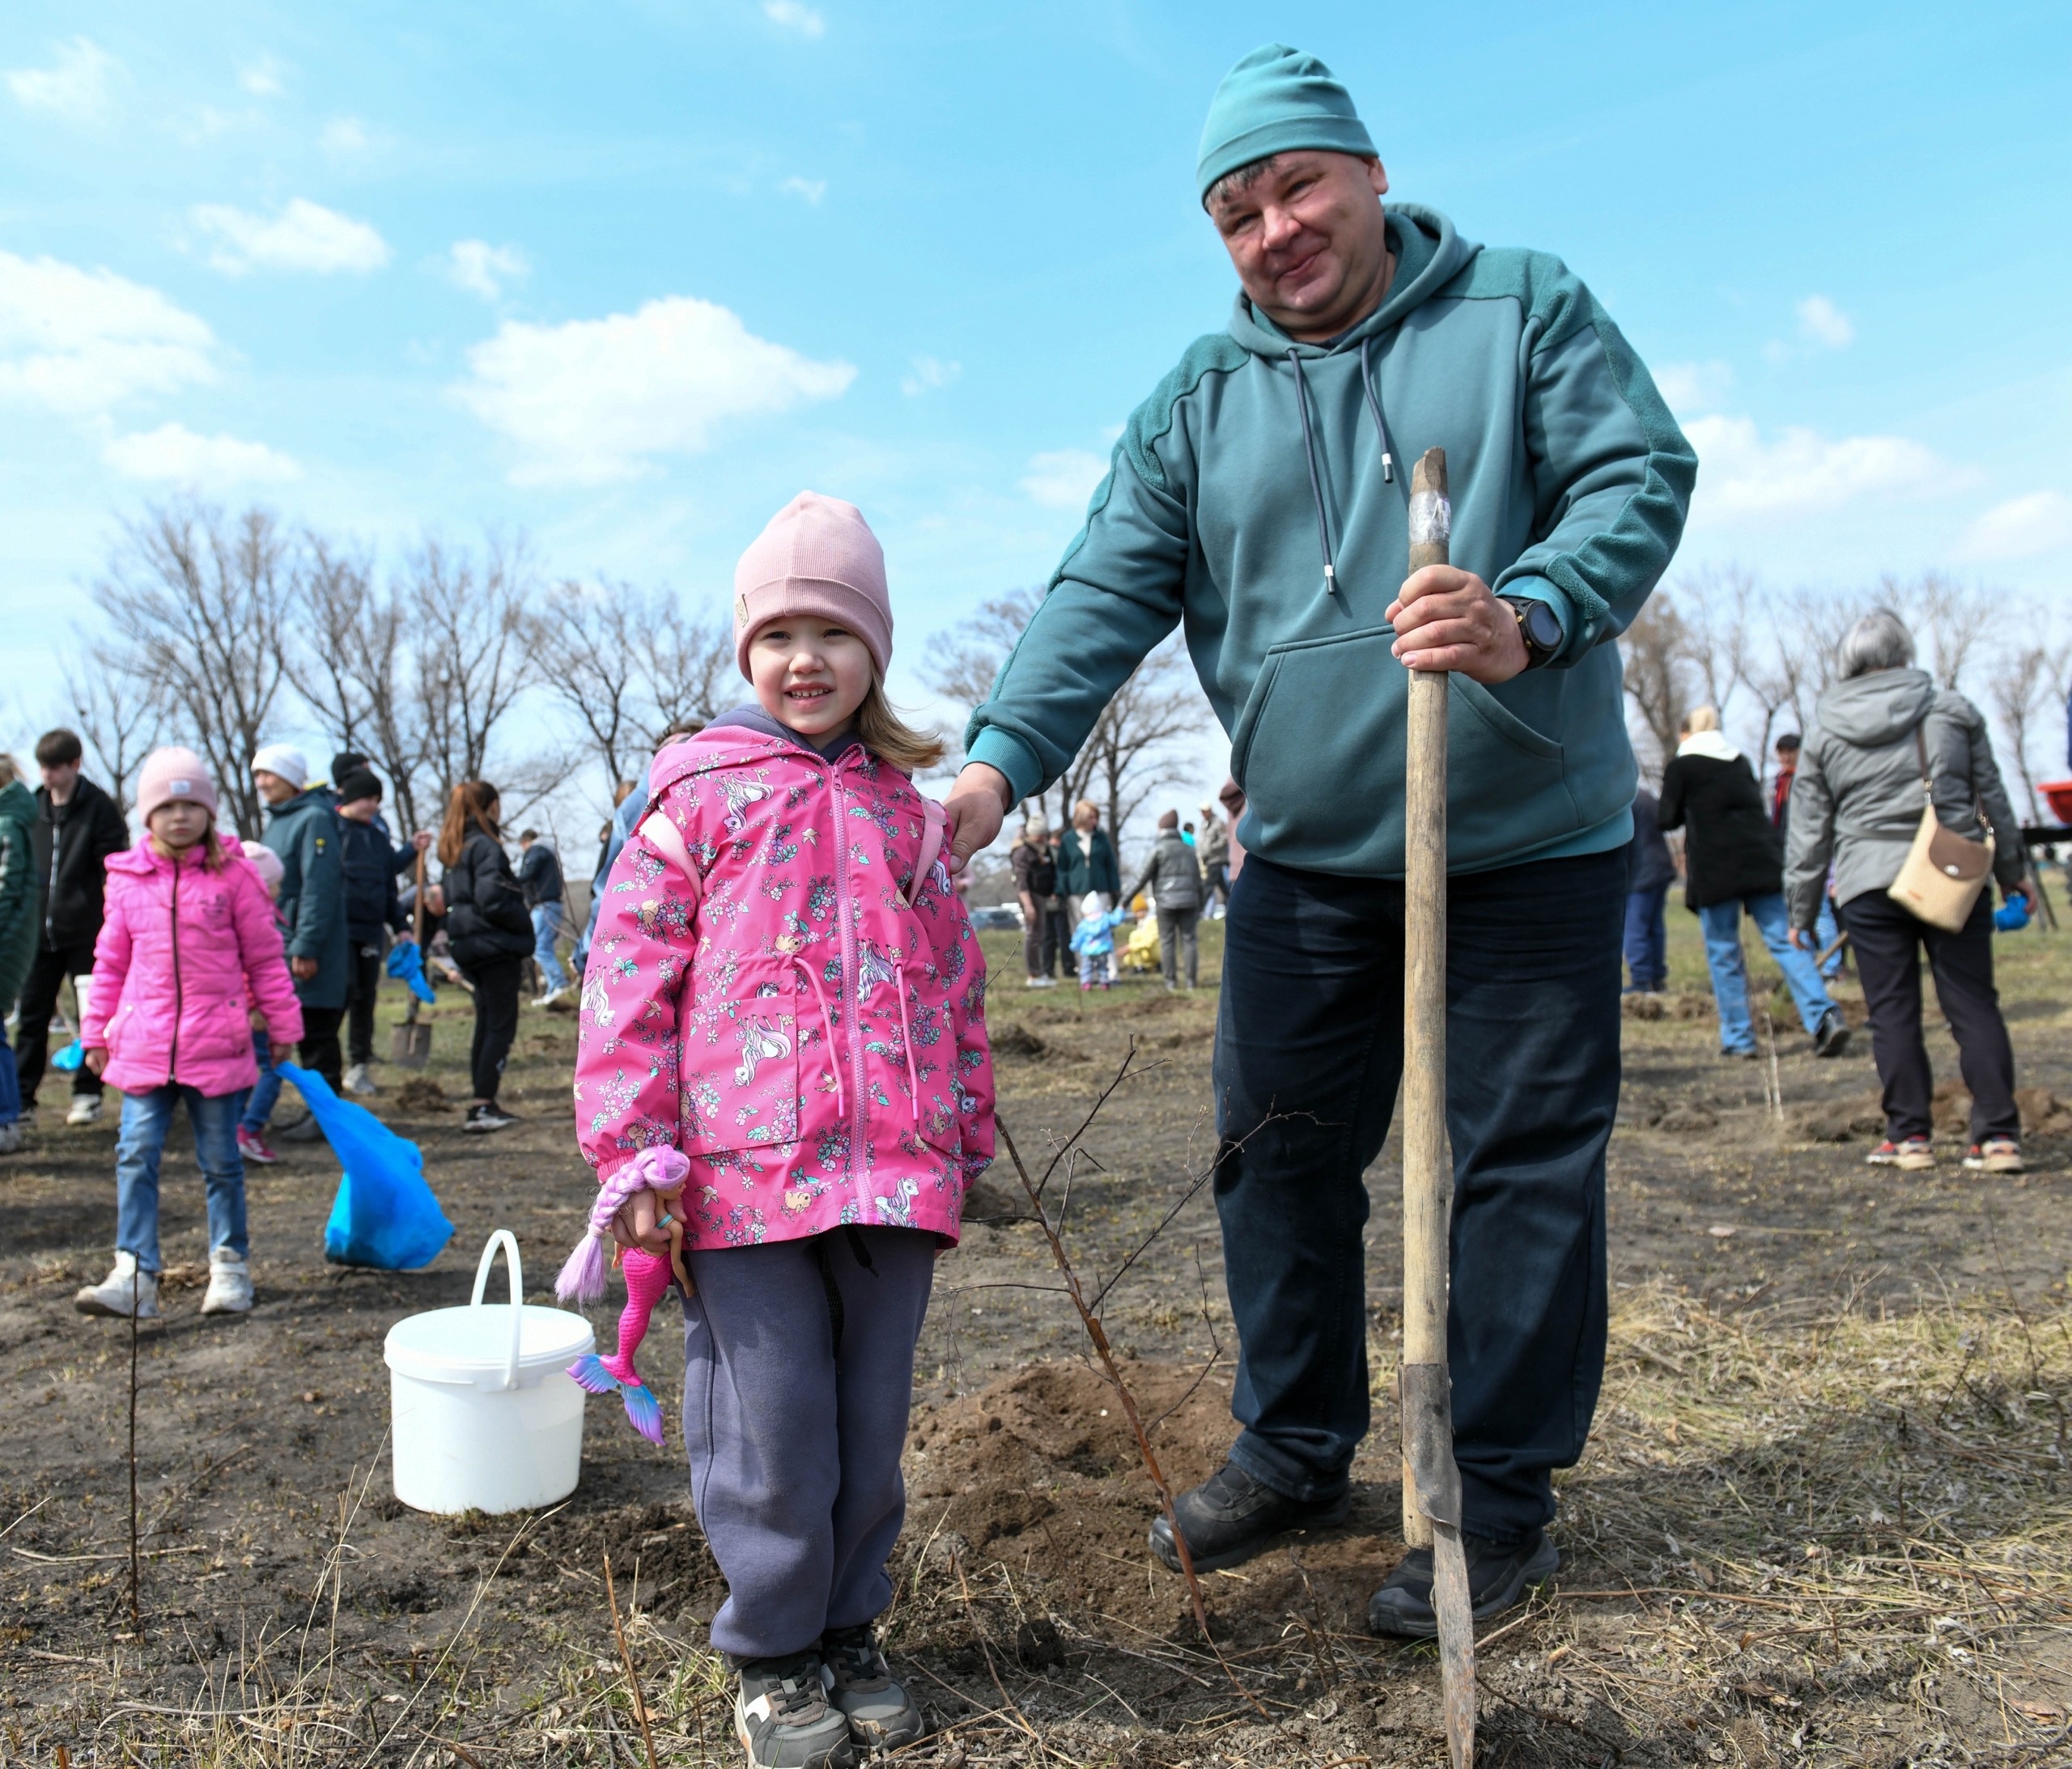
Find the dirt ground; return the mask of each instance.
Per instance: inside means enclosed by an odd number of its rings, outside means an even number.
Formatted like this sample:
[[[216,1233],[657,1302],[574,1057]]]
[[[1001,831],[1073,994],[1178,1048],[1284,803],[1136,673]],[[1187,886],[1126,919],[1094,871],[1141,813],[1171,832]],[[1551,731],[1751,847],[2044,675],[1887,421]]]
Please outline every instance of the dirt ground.
[[[2072,937],[2024,934],[2000,942],[2002,982],[2032,1119],[2029,1174],[1983,1183],[1947,1159],[1922,1175],[1866,1169],[1876,1088],[1866,1046],[1818,1063],[1779,999],[1774,1106],[1769,1067],[1720,1059],[1690,918],[1672,910],[1672,992],[1655,1017],[1628,1017],[1624,1099],[1610,1159],[1613,1351],[1589,1452],[1563,1480],[1559,1580],[1481,1643],[1482,1762],[1497,1764],[2072,1762],[2072,1524],[2066,1406],[2072,1396]],[[201,1190],[183,1128],[166,1168],[166,1313],[138,1335],[137,1466],[144,1555],[136,1619],[129,1604],[128,1327],[76,1316],[70,1292],[104,1272],[113,1230],[113,1123],[69,1131],[52,1085],[28,1151],[0,1169],[0,1407],[17,1420],[0,1463],[0,1761],[239,1764],[640,1763],[647,1758],[604,1598],[605,1551],[663,1763],[735,1762],[720,1674],[703,1639],[722,1589],[687,1503],[681,1449],[652,1449],[605,1404],[588,1408],[582,1485],[566,1504],[538,1515],[439,1519],[405,1510],[388,1495],[383,1335],[402,1314],[464,1301],[489,1232],[514,1230],[537,1300],[577,1232],[591,1183],[567,1120],[573,1020],[527,1011],[505,1093],[524,1125],[495,1139],[461,1135],[459,1110],[402,1102],[391,1068],[373,1109],[417,1142],[457,1235],[427,1271],[400,1275],[326,1266],[321,1245],[337,1164],[310,1151],[249,1179],[257,1308],[244,1321],[203,1320]],[[939,1729],[903,1759],[922,1763],[1424,1765],[1444,1761],[1432,1654],[1365,1635],[1365,1598],[1401,1552],[1395,1465],[1399,1174],[1391,1145],[1369,1174],[1374,1419],[1349,1522],[1208,1580],[1221,1663],[1193,1628],[1183,1586],[1143,1551],[1153,1502],[1115,1396],[1091,1368],[1043,1241],[1004,1186],[990,1186],[962,1247],[941,1264],[923,1355],[889,1651]],[[1116,1092],[1089,1133],[1065,1230],[1077,1271],[1094,1289],[1179,1205],[1150,1251],[1113,1283],[1104,1315],[1168,1474],[1182,1485],[1210,1473],[1227,1444],[1231,1334],[1211,1203],[1187,1190],[1212,1153],[1208,1069],[1214,992],[1024,991],[1013,938],[988,935],[1004,1118],[1030,1157],[1072,1131],[1134,1041],[1144,1071]],[[468,1007],[453,993],[438,1008],[431,1079],[463,1095]],[[671,1416],[681,1347],[660,1330],[642,1359]],[[1930,1036],[1938,1075],[1955,1075],[1955,1050],[1939,1023]]]

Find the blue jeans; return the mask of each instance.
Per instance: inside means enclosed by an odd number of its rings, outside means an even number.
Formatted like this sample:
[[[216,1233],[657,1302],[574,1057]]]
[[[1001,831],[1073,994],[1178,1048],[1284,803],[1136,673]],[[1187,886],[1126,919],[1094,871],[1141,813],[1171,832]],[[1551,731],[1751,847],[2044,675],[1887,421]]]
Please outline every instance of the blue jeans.
[[[1815,931],[1816,954],[1835,945],[1841,931],[1832,899],[1824,891],[1820,898]],[[1831,983],[1841,974],[1844,954],[1838,948],[1819,969],[1824,980]]]
[[[1632,990],[1658,993],[1667,986],[1665,901],[1671,880],[1664,880],[1658,884],[1629,893],[1626,898],[1624,951]]]
[[[1456,876],[1449,883],[1448,1117],[1455,1170],[1449,1337],[1454,1423],[1467,1529],[1495,1542],[1518,1542],[1554,1517],[1551,1470],[1573,1465],[1584,1448],[1601,1381],[1607,1336],[1604,1157],[1620,1094],[1620,947],[1626,855],[1616,851]],[[1214,1187],[1240,1353],[1231,1409],[1242,1428],[1230,1458],[1256,1478],[1293,1498],[1323,1501],[1344,1491],[1356,1449],[1369,1427],[1365,1173],[1387,1135],[1403,1063],[1403,892],[1401,882],[1297,871],[1250,854],[1232,888],[1214,1064],[1220,1142]]]
[[[117,1147],[117,1249],[134,1254],[142,1270],[155,1274],[159,1269],[159,1207],[160,1157],[176,1105],[184,1099],[193,1133],[198,1163],[204,1176],[211,1254],[227,1254],[241,1261],[248,1256],[244,1169],[235,1136],[244,1093],[206,1097],[191,1087],[168,1084],[125,1098]]]
[[[11,1124],[19,1120],[21,1105],[17,1067],[14,1053],[6,1039],[4,1017],[0,1017],[0,1126]]]
[[[271,1062],[270,1035],[263,1029],[253,1030],[254,1052],[260,1071],[257,1081],[247,1096],[239,1127],[257,1136],[264,1132],[284,1083]]]
[[[1744,906],[1783,974],[1809,1035],[1835,1007],[1815,966],[1814,955],[1790,944],[1785,900],[1781,893],[1771,893],[1706,906],[1698,910],[1718,1014],[1722,1050],[1732,1054],[1756,1048],[1740,933],[1740,920]]]
[[[569,980],[555,952],[555,943],[562,928],[563,906],[557,901],[533,906],[530,913],[535,935],[534,958],[541,970],[546,988],[550,993],[567,988]]]

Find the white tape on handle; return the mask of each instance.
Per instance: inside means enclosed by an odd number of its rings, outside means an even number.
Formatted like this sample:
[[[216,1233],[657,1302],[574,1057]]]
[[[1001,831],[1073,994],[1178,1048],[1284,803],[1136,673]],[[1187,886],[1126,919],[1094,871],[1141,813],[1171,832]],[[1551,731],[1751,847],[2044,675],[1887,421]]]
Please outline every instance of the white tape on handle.
[[[1413,494],[1408,505],[1408,537],[1411,545],[1443,543],[1450,537],[1450,507],[1448,499],[1440,494],[1428,490]]]

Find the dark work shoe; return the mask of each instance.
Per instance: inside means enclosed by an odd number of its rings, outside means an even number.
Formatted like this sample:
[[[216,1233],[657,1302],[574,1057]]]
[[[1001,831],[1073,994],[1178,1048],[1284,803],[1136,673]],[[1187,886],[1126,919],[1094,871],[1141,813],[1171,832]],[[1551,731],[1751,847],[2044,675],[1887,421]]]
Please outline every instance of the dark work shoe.
[[[831,1679],[827,1699],[847,1719],[852,1741],[867,1750],[890,1750],[919,1740],[925,1730],[925,1722],[915,1703],[891,1674],[870,1623],[825,1632],[820,1647]]]
[[[1276,1538],[1290,1530],[1334,1526],[1344,1521],[1351,1507],[1349,1492],[1322,1502],[1292,1499],[1263,1484],[1233,1462],[1227,1462],[1213,1477],[1174,1499],[1174,1509],[1197,1573],[1238,1564],[1267,1546]],[[1149,1541],[1154,1553],[1170,1569],[1180,1571],[1181,1562],[1168,1521],[1162,1514],[1153,1524]]]
[[[1519,1603],[1528,1588],[1550,1578],[1560,1567],[1560,1555],[1543,1531],[1536,1530],[1522,1542],[1505,1545],[1463,1533],[1472,1617],[1477,1622],[1485,1621]],[[1436,1637],[1437,1623],[1431,1601],[1433,1572],[1433,1550],[1426,1547],[1411,1550],[1370,1600],[1367,1619],[1370,1633],[1412,1640]]]
[[[1850,1041],[1851,1029],[1845,1022],[1839,1008],[1830,1008],[1824,1016],[1814,1035],[1816,1057],[1833,1058],[1844,1054]]]
[[[291,1143],[314,1143],[323,1139],[323,1131],[314,1114],[306,1113],[303,1117],[276,1133],[278,1140]]]
[[[828,1701],[828,1673],[817,1649],[782,1658],[741,1661],[736,1667],[740,1682],[735,1706],[736,1733],[753,1769],[852,1769],[856,1759],[847,1719]]]

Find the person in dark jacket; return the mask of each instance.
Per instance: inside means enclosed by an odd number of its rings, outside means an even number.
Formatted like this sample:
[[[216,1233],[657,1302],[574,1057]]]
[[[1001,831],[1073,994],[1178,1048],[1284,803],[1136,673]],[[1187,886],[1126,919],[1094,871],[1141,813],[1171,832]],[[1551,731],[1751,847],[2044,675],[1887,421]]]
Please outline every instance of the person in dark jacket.
[[[1068,921],[1075,922],[1085,914],[1089,897],[1094,898],[1103,912],[1116,907],[1120,892],[1119,865],[1112,838],[1101,826],[1100,811],[1090,800],[1082,800],[1075,805],[1071,827],[1065,830],[1059,850],[1059,889],[1067,905]],[[1110,981],[1117,976],[1117,957],[1111,948],[1106,959]]]
[[[14,1053],[7,1041],[5,1024],[32,964],[37,942],[35,876],[30,830],[37,814],[35,800],[21,779],[13,757],[0,753],[0,1154],[13,1154],[22,1148],[19,1092]]]
[[[2004,1174],[2023,1170],[2013,1050],[1993,980],[1990,891],[1982,891],[1965,926],[1954,934],[1925,922],[1890,896],[1923,819],[1925,794],[1945,829],[1977,840],[1981,812],[1994,835],[1993,870],[2007,898],[2035,909],[2022,830],[1995,762],[1985,720],[1975,705],[1915,667],[1913,635],[1893,611],[1879,609],[1857,621],[1841,643],[1836,681],[1822,695],[1794,787],[1786,880],[1794,942],[1807,948],[1831,869],[1865,995],[1888,1133],[1869,1160],[1912,1170],[1932,1168],[1933,1071],[1921,1027],[1921,958],[1924,948],[1971,1101],[1972,1147],[1963,1164],[1972,1171]]]
[[[1721,733],[1716,709],[1700,706],[1686,716],[1677,754],[1665,770],[1657,817],[1662,830],[1686,828],[1686,901],[1700,919],[1718,1013],[1722,1054],[1752,1059],[1760,1054],[1752,1022],[1739,927],[1743,910],[1755,923],[1787,982],[1819,1055],[1837,1056],[1847,1047],[1849,1031],[1807,953],[1792,944],[1782,893],[1782,855],[1750,763]]]
[[[346,1070],[342,1081],[346,1092],[369,1095],[379,1091],[371,1075],[376,1001],[389,937],[408,940],[410,923],[400,900],[397,882],[399,872],[415,863],[415,845],[393,843],[379,814],[384,789],[372,770],[361,767],[334,775],[339,822],[341,866],[348,944]]]
[[[520,836],[521,855],[516,874],[534,933],[533,959],[540,969],[543,991],[534,1004],[544,1008],[561,999],[568,991],[569,980],[555,950],[563,923],[565,884],[563,869],[554,849],[541,840],[536,830],[526,829]]]
[[[1195,848],[1181,834],[1178,811],[1168,810],[1160,816],[1154,846],[1139,879],[1123,897],[1127,902],[1148,889],[1158,927],[1162,971],[1166,990],[1178,990],[1180,952],[1184,951],[1185,987],[1191,991],[1197,987],[1199,965],[1197,927],[1204,897],[1204,884]]]
[[[471,1059],[473,1097],[462,1127],[469,1132],[493,1132],[518,1122],[498,1104],[500,1077],[516,1033],[524,961],[533,951],[533,927],[521,889],[503,846],[499,821],[500,802],[497,788],[485,781],[463,781],[452,791],[438,844],[448,941],[452,957],[473,984],[475,1022]]]
[[[1637,791],[1633,809],[1635,835],[1628,851],[1627,902],[1624,946],[1629,976],[1628,993],[1650,994],[1662,992],[1667,983],[1666,896],[1675,876],[1674,863],[1658,820],[1658,802],[1655,795],[1644,787]]]
[[[44,734],[35,748],[44,785],[34,794],[37,815],[29,830],[34,870],[36,948],[20,991],[19,1079],[23,1116],[32,1114],[47,1061],[49,1029],[64,979],[71,978],[83,1018],[100,924],[107,859],[130,845],[126,821],[113,797],[82,774],[83,746],[77,734],[61,728]],[[85,1124],[98,1119],[102,1106],[103,1081],[83,1064],[73,1072],[68,1123]]]
[[[332,791],[308,784],[308,764],[301,752],[287,745],[269,745],[257,752],[251,764],[255,785],[269,808],[269,822],[262,840],[282,862],[283,880],[277,900],[291,971],[303,1009],[304,1036],[297,1048],[299,1065],[321,1075],[335,1092],[342,1086],[342,1056],[339,1037],[349,991],[350,947],[346,910],[341,825]],[[283,1140],[314,1142],[321,1134],[312,1117],[307,1117],[281,1131]]]
[[[1025,962],[1029,987],[1055,987],[1061,957],[1069,939],[1058,893],[1058,866],[1047,820],[1039,811],[1030,814],[1010,850],[1010,864],[1024,920]]]

